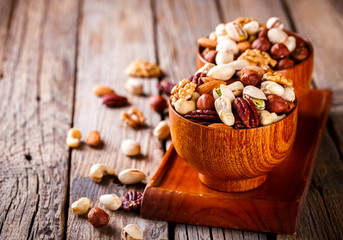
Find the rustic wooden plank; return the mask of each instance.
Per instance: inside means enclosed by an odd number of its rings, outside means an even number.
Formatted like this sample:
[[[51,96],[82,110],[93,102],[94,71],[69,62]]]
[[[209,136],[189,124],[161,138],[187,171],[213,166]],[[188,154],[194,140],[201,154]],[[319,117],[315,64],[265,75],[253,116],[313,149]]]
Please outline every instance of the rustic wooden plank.
[[[8,41],[7,42],[8,30],[10,26],[10,22],[14,7],[15,7],[15,1],[11,0],[2,0],[4,1],[0,1],[0,66],[1,68],[4,57],[4,51]],[[1,72],[3,70],[0,70],[0,74]]]
[[[1,239],[61,239],[64,231],[64,207],[66,196],[66,184],[69,152],[64,143],[66,134],[72,119],[72,112],[75,50],[76,50],[77,1],[62,1],[49,3],[45,0],[37,1],[24,1],[18,0],[15,5],[4,56],[3,68],[3,77],[0,81],[0,94],[2,98],[0,105],[0,117],[1,121],[0,132],[1,165],[0,176],[0,203]]]
[[[315,56],[313,78],[317,88],[326,89],[330,89],[334,91],[333,100],[333,104],[343,104],[343,83],[341,79],[343,72],[341,67],[343,47],[339,44],[337,44],[337,39],[343,39],[343,29],[342,31],[343,21],[342,17],[343,3],[336,1],[314,0],[290,1],[286,0],[287,4],[294,22],[297,31],[305,36],[313,43]]]
[[[126,78],[125,69],[132,60],[141,59],[155,61],[155,52],[153,26],[153,17],[149,1],[129,0],[131,1],[85,0],[82,10],[82,20],[79,31],[77,86],[75,105],[74,126],[80,129],[85,137],[90,130],[97,129],[101,134],[104,144],[101,149],[95,149],[85,145],[72,151],[70,198],[70,203],[81,197],[89,197],[92,202],[91,207],[100,206],[99,197],[104,194],[114,193],[120,196],[124,195],[129,188],[115,183],[113,178],[108,177],[98,184],[92,181],[88,175],[91,165],[97,163],[103,163],[115,168],[116,173],[128,168],[138,168],[143,170],[147,175],[146,183],[155,172],[163,156],[163,150],[162,143],[152,136],[152,129],[161,120],[160,115],[150,109],[147,96],[159,93],[156,88],[157,79],[143,79],[145,96],[130,96],[131,105],[142,110],[147,118],[147,127],[135,130],[125,125],[120,118],[120,111],[127,111],[128,107],[113,109],[107,108],[101,104],[101,100],[92,93],[93,86],[97,84],[105,84],[113,87],[119,95],[128,95],[124,87]],[[129,223],[135,223],[144,233],[145,239],[168,239],[168,223],[142,219],[135,213],[128,213],[121,210],[113,212],[108,211],[111,217],[110,223],[102,229],[96,229],[88,222],[86,216],[78,217],[69,210],[67,239],[119,239],[122,228]],[[143,156],[135,158],[130,158],[123,155],[120,150],[121,142],[126,139],[135,139],[140,142]],[[143,190],[144,184],[136,186],[138,190]]]
[[[299,222],[298,232],[296,236],[288,235],[289,236],[279,235],[277,239],[279,240],[294,239],[340,239],[343,235],[343,211],[341,202],[343,198],[343,171],[341,162],[332,139],[329,135],[327,131],[325,131],[321,143],[318,154],[316,165],[314,169],[313,178],[309,190],[306,202],[305,202],[302,216]]]

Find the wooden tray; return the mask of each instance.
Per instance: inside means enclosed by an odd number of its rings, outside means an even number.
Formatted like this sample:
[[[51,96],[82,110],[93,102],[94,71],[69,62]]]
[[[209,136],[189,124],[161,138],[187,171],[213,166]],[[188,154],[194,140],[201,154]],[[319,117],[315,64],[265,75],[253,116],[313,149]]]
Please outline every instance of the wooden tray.
[[[144,192],[140,216],[145,218],[199,225],[211,226],[256,231],[280,233],[295,233],[297,224],[311,178],[315,158],[321,137],[324,130],[329,111],[331,99],[331,92],[324,90],[311,90],[305,100],[300,104],[297,134],[294,147],[289,157],[285,160],[269,174],[265,183],[255,190],[242,193],[226,193],[213,190],[203,185],[198,178],[198,173],[187,165],[177,154],[172,144],[167,152],[159,168],[148,184]]]

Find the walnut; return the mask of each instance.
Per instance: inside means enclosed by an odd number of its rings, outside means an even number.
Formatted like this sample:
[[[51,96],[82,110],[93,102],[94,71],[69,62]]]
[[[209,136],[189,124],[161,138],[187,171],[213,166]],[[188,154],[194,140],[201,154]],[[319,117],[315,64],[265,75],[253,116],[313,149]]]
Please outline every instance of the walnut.
[[[121,115],[121,119],[128,125],[134,128],[136,128],[140,126],[144,126],[146,118],[144,117],[143,112],[138,109],[134,107],[133,107],[129,109],[129,112],[122,112]]]
[[[255,19],[244,17],[238,17],[238,18],[234,20],[234,22],[242,26],[242,27],[246,24],[254,20]]]
[[[139,60],[133,62],[127,67],[125,71],[127,75],[134,77],[146,77],[144,78],[158,77],[162,76],[163,72],[162,71],[158,65],[150,62],[148,61],[143,61]]]
[[[262,78],[262,81],[271,81],[287,86],[291,88],[293,88],[293,82],[291,79],[287,78],[286,77],[282,75],[282,73],[274,71],[267,66],[263,66],[261,67],[265,72],[265,73]]]
[[[259,66],[260,67],[263,65],[271,65],[273,68],[277,63],[277,61],[271,58],[269,54],[265,52],[261,52],[261,50],[257,49],[248,49],[240,55],[238,59],[242,59],[247,60],[250,64],[251,65]]]
[[[172,103],[173,107],[175,103],[178,99],[182,99],[189,100],[194,92],[197,86],[197,84],[189,81],[188,79],[183,79],[179,84],[174,87],[171,92],[172,95],[171,98]]]

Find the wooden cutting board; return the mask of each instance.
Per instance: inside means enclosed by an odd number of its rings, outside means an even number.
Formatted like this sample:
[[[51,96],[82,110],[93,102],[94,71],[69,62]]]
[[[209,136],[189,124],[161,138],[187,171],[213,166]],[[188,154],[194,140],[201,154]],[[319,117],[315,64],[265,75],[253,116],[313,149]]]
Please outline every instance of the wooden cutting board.
[[[145,218],[200,225],[256,231],[280,233],[295,233],[297,224],[311,178],[316,154],[329,112],[331,100],[331,91],[323,90],[310,90],[309,94],[299,107],[299,116],[297,134],[295,144],[290,155],[268,175],[266,182],[260,187],[254,190],[242,193],[226,193],[213,190],[203,185],[198,178],[198,173],[187,165],[177,154],[172,144],[165,155],[159,168],[146,187],[144,193],[140,215]]]

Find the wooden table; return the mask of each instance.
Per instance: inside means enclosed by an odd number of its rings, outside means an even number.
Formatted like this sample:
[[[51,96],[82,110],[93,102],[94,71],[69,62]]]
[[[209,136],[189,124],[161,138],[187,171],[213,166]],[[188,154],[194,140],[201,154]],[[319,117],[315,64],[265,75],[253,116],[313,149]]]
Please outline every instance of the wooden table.
[[[343,2],[319,0],[261,0],[212,1],[208,0],[131,0],[127,1],[113,0],[0,0],[0,65],[1,69],[0,90],[0,153],[0,239],[118,239],[123,226],[129,223],[135,223],[143,230],[145,239],[342,239],[343,233],[343,127],[343,49],[342,45],[343,33]],[[81,197],[86,196],[92,200],[92,207],[99,204],[99,196],[106,193],[115,193],[121,196],[130,188],[115,183],[112,178],[106,178],[99,184],[93,182],[88,176],[89,167],[95,163],[103,163],[113,166],[117,173],[125,168],[134,167],[143,169],[147,174],[146,182],[155,172],[169,143],[158,141],[152,134],[152,129],[163,117],[149,109],[148,96],[158,94],[155,86],[159,79],[144,79],[144,96],[129,96],[133,105],[145,111],[149,127],[136,131],[124,125],[118,116],[123,109],[109,109],[101,105],[101,100],[91,92],[95,84],[111,85],[119,94],[128,95],[123,85],[126,79],[124,69],[132,60],[143,59],[159,63],[171,81],[176,82],[195,73],[195,59],[196,39],[209,33],[218,23],[230,21],[240,16],[249,16],[264,22],[273,15],[280,17],[286,28],[304,34],[312,41],[315,51],[315,63],[312,87],[333,90],[334,97],[330,118],[321,143],[311,183],[296,236],[259,233],[154,221],[142,219],[135,213],[127,213],[121,210],[111,213],[110,225],[101,229],[95,229],[85,218],[74,215],[70,209],[71,203]],[[66,134],[71,125],[79,128],[85,137],[90,130],[98,129],[103,137],[104,145],[101,149],[94,149],[84,144],[77,149],[69,150],[65,143]],[[141,143],[143,158],[126,158],[119,149],[122,139],[135,138]],[[145,186],[130,187],[142,190]]]

